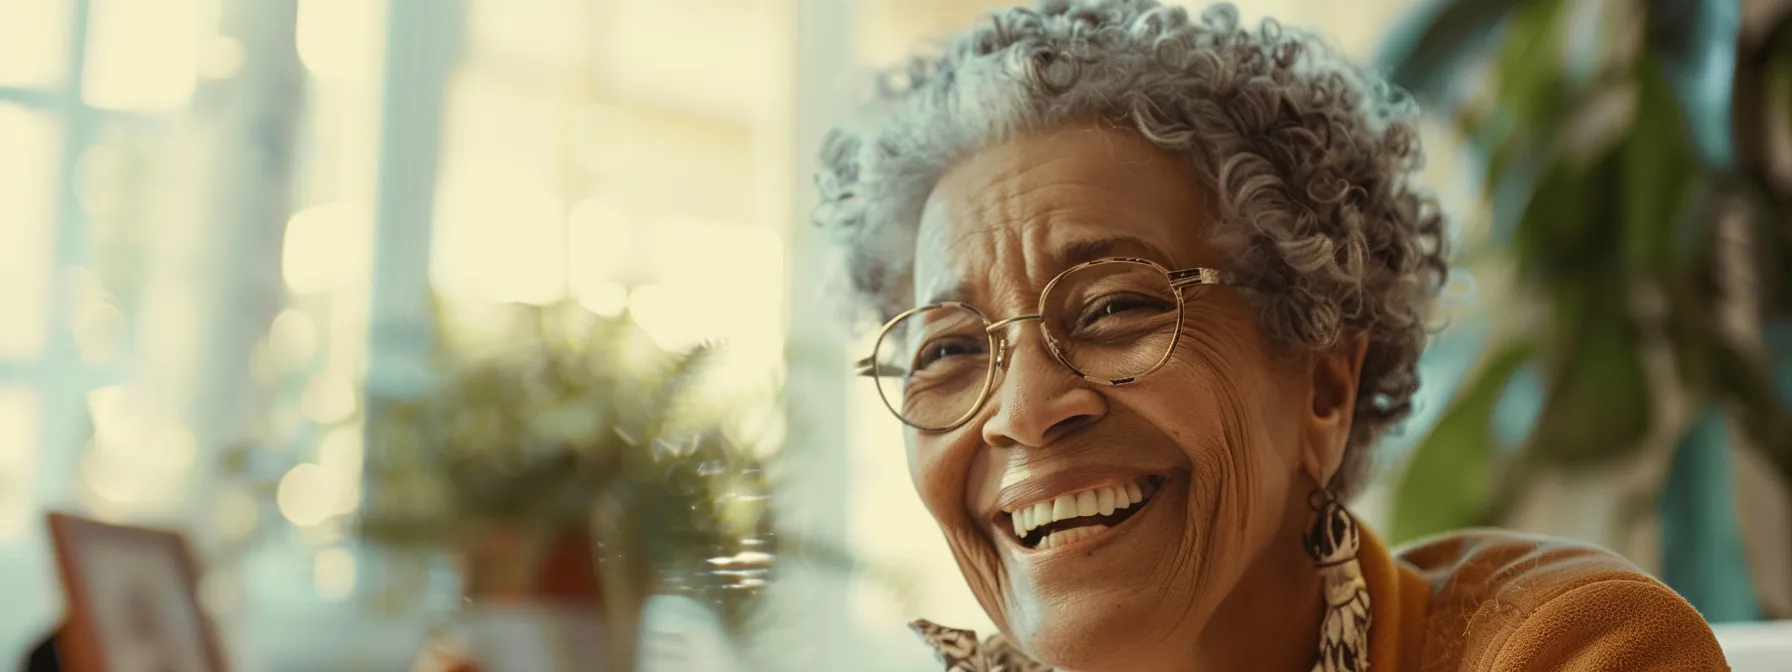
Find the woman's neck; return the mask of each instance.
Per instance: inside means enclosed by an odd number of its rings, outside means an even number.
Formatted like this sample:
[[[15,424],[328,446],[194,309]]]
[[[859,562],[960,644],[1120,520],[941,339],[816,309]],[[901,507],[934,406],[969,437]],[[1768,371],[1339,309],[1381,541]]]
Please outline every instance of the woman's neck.
[[[1275,542],[1253,562],[1205,626],[1195,656],[1194,670],[1226,670],[1241,669],[1300,672],[1310,669],[1316,659],[1320,627],[1324,613],[1323,590],[1319,574],[1302,546],[1301,536],[1310,522],[1300,509],[1287,516]]]

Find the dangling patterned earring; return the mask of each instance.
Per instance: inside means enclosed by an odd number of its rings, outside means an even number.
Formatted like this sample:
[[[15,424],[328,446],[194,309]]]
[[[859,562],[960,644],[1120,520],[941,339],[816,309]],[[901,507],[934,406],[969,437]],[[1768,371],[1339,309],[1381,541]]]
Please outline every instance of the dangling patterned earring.
[[[1315,512],[1314,521],[1304,537],[1304,548],[1315,563],[1322,582],[1325,611],[1320,629],[1319,656],[1312,672],[1368,672],[1368,634],[1371,624],[1370,599],[1367,584],[1357,560],[1360,538],[1357,523],[1330,488],[1319,488],[1311,493],[1308,502]]]

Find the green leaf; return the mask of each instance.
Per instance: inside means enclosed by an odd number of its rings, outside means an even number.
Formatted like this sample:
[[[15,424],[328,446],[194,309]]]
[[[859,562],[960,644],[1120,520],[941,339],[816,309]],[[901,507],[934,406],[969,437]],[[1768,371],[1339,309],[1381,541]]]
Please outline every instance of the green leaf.
[[[1722,347],[1715,293],[1704,277],[1710,273],[1710,269],[1702,265],[1677,272],[1661,285],[1668,302],[1668,310],[1664,324],[1665,334],[1673,347],[1680,385],[1691,395],[1710,398],[1718,393],[1719,383],[1717,368],[1712,348]]]
[[[1469,131],[1472,146],[1484,157],[1483,196],[1494,200],[1494,239],[1503,242],[1515,235],[1517,217],[1510,214],[1524,211],[1535,191],[1548,181],[1540,178],[1560,160],[1556,141],[1574,103],[1583,95],[1568,80],[1561,49],[1564,20],[1563,3],[1552,0],[1529,3],[1515,11],[1506,35],[1494,57],[1494,108]]]
[[[1752,27],[1751,33],[1757,35],[1746,44],[1737,63],[1733,80],[1732,121],[1738,159],[1750,181],[1773,201],[1779,202],[1784,207],[1792,189],[1774,176],[1778,143],[1773,138],[1791,122],[1782,110],[1792,96],[1792,13],[1782,12],[1776,23]]]
[[[1633,272],[1658,277],[1684,260],[1685,255],[1676,252],[1696,250],[1698,246],[1682,245],[1683,241],[1704,239],[1696,232],[1704,229],[1712,212],[1689,212],[1686,206],[1697,184],[1699,169],[1670,90],[1660,71],[1646,63],[1639,73],[1639,98],[1636,120],[1622,148],[1624,180],[1623,212],[1626,265]]]
[[[1413,451],[1397,488],[1390,543],[1398,544],[1418,537],[1480,523],[1490,487],[1498,441],[1491,423],[1494,411],[1514,373],[1528,361],[1532,351],[1528,343],[1508,346],[1490,359],[1474,380],[1464,385],[1450,407]]]
[[[1776,462],[1792,464],[1792,453],[1780,454],[1792,432],[1775,387],[1773,363],[1759,353],[1740,349],[1718,336],[1707,341],[1716,391],[1734,401],[1743,427],[1760,446],[1767,450]]]
[[[1731,105],[1741,20],[1741,11],[1738,0],[1703,0],[1697,1],[1649,0],[1649,41],[1660,62],[1660,69],[1673,93],[1699,159],[1708,170],[1727,173],[1735,167],[1735,151],[1731,126]]]
[[[1425,7],[1409,12],[1382,42],[1374,61],[1378,69],[1387,74],[1390,80],[1425,101],[1435,101],[1449,97],[1449,87],[1456,82],[1459,71],[1464,65],[1486,51],[1501,23],[1512,10],[1524,4],[1526,0],[1438,0]]]
[[[1564,234],[1570,230],[1573,222],[1581,218],[1580,211],[1584,204],[1582,196],[1585,190],[1584,173],[1574,170],[1564,161],[1556,161],[1543,172],[1534,192],[1530,195],[1513,227],[1510,249],[1519,277],[1528,282],[1544,281],[1561,276],[1560,269],[1573,266],[1562,261],[1569,246],[1563,244]]]
[[[1534,131],[1530,123],[1555,123],[1563,102],[1567,88],[1563,48],[1563,31],[1566,26],[1566,3],[1561,0],[1533,0],[1517,8],[1511,19],[1512,25],[1500,46],[1493,63],[1497,77],[1497,106],[1512,116],[1513,132]]]
[[[1558,352],[1545,404],[1531,437],[1532,447],[1539,460],[1578,467],[1599,462],[1633,449],[1648,427],[1651,402],[1649,384],[1641,365],[1638,339],[1625,308],[1623,288],[1610,285],[1585,289],[1595,300],[1582,320],[1579,338]]]
[[[1613,242],[1620,234],[1614,205],[1622,194],[1622,162],[1619,152],[1608,152],[1588,166],[1578,166],[1559,156],[1543,175],[1515,227],[1512,239],[1512,250],[1521,277],[1552,294],[1616,273],[1619,256],[1613,252]]]

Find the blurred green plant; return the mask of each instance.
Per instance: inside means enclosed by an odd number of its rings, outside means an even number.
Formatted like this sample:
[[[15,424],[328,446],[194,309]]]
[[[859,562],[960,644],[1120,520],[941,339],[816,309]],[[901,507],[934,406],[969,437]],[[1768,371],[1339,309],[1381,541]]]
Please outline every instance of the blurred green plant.
[[[363,498],[351,534],[380,552],[388,570],[376,596],[387,610],[401,610],[420,598],[429,558],[462,555],[493,527],[515,532],[539,555],[567,533],[588,532],[612,638],[613,669],[631,669],[641,610],[653,594],[683,594],[712,607],[730,636],[738,640],[762,629],[807,625],[762,607],[774,560],[780,568],[852,573],[887,589],[906,611],[915,608],[915,578],[894,567],[864,561],[838,541],[775,530],[773,495],[799,486],[767,475],[774,460],[803,456],[729,429],[748,408],[704,394],[704,371],[720,350],[707,344],[677,353],[658,348],[626,312],[616,317],[597,316],[572,303],[455,311],[439,300],[434,306],[429,374],[418,395],[371,394],[366,401],[366,447],[362,465]],[[226,452],[221,468],[237,487],[264,501],[274,499],[280,477],[306,460],[303,453],[256,441]],[[752,403],[782,406],[779,398],[760,395]],[[245,545],[267,536],[264,524]]]
[[[450,548],[489,525],[520,524],[549,531],[590,529],[594,510],[603,509],[654,531],[630,542],[599,537],[599,560],[640,566],[627,573],[658,591],[689,592],[722,609],[725,622],[738,623],[746,599],[763,583],[770,561],[770,520],[760,450],[734,443],[692,399],[716,350],[706,344],[683,352],[666,352],[655,346],[627,315],[604,319],[570,302],[541,307],[516,306],[512,330],[482,346],[440,327],[435,369],[445,374],[418,398],[376,398],[371,400],[365,473],[367,496],[356,528],[361,539],[392,548]],[[708,562],[713,558],[735,558],[725,574]]]
[[[1478,368],[1413,454],[1397,487],[1392,539],[1397,542],[1458,527],[1500,523],[1522,497],[1530,476],[1540,469],[1575,470],[1609,465],[1634,455],[1652,432],[1686,433],[1692,424],[1661,428],[1661,402],[1671,396],[1696,411],[1713,406],[1734,409],[1751,441],[1792,487],[1792,418],[1775,394],[1771,353],[1760,341],[1760,325],[1791,316],[1792,182],[1786,170],[1792,123],[1792,14],[1782,12],[1771,26],[1743,26],[1738,2],[1714,0],[1439,0],[1414,11],[1384,42],[1377,66],[1466,138],[1483,171],[1482,196],[1493,210],[1486,245],[1516,269],[1517,314],[1505,315]],[[1538,371],[1544,396],[1534,425],[1516,450],[1506,450],[1495,436],[1493,410],[1518,370]],[[1655,483],[1626,507],[1632,515],[1647,515],[1661,484]]]
[[[624,578],[630,586],[602,586],[603,592],[684,593],[714,606],[730,628],[742,626],[767,579],[775,552],[763,465],[769,447],[741,445],[722,431],[723,410],[696,400],[705,367],[717,350],[706,344],[679,353],[659,349],[628,316],[600,317],[570,302],[544,306],[510,306],[495,332],[470,336],[439,302],[429,380],[418,395],[369,396],[362,480],[365,495],[352,529],[356,538],[401,559],[463,552],[494,527],[518,530],[525,543],[546,546],[567,535],[592,536],[605,581]],[[226,455],[225,471],[235,474],[283,472],[287,469],[249,468],[269,452],[251,445]]]

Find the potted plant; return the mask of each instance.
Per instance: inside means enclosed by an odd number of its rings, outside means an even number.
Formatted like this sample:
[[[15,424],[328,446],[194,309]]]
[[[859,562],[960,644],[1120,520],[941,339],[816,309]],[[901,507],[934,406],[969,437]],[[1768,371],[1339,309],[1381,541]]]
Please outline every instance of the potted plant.
[[[725,623],[740,623],[767,577],[771,558],[760,456],[726,438],[714,413],[692,397],[712,347],[670,353],[654,345],[626,315],[608,319],[569,304],[514,307],[510,328],[482,341],[465,337],[439,319],[432,380],[418,396],[369,397],[363,483],[365,496],[354,527],[354,537],[397,558],[444,553],[458,560],[464,605],[457,621],[467,656],[483,670],[628,670],[633,668],[641,608],[651,594],[691,594],[717,610]]]

